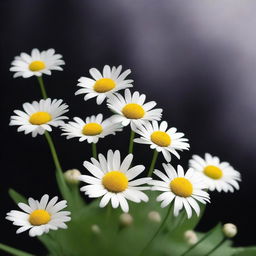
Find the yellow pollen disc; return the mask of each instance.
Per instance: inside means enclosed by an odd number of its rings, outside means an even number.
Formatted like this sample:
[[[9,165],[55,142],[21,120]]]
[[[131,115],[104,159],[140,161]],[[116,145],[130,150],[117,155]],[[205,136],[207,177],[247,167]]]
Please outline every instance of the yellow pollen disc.
[[[92,136],[100,134],[103,130],[102,126],[100,124],[96,123],[89,123],[85,125],[84,126],[82,132],[84,135],[88,136]]]
[[[125,174],[120,172],[121,171],[112,171],[105,174],[105,175],[102,180],[102,183],[107,190],[111,192],[121,192],[125,190],[128,186],[128,179]]]
[[[151,141],[161,147],[166,147],[170,145],[171,143],[171,138],[167,133],[160,131],[156,131],[151,134]]]
[[[47,112],[37,112],[33,114],[30,117],[29,122],[34,125],[39,125],[44,124],[52,120],[52,119],[51,115]]]
[[[193,186],[189,180],[185,178],[181,177],[178,177],[174,179],[170,182],[170,188],[173,193],[178,196],[183,197],[188,197],[192,195],[193,190]]]
[[[204,174],[213,179],[220,179],[223,175],[223,173],[221,169],[217,167],[212,165],[209,165],[205,167],[203,173],[204,171]]]
[[[133,119],[138,119],[142,118],[145,114],[145,112],[143,108],[138,104],[134,103],[130,103],[130,104],[125,105],[122,110],[122,112],[126,118]]]
[[[34,61],[30,63],[29,68],[31,71],[38,71],[43,70],[46,66],[44,62],[42,61]]]
[[[116,84],[115,81],[109,78],[103,78],[98,80],[97,80],[94,85],[94,87],[93,87],[96,92],[100,93],[104,93],[109,91],[115,88]]]
[[[34,211],[30,214],[29,219],[29,221],[32,225],[37,226],[41,225],[46,224],[51,220],[51,215],[45,210],[39,209]]]

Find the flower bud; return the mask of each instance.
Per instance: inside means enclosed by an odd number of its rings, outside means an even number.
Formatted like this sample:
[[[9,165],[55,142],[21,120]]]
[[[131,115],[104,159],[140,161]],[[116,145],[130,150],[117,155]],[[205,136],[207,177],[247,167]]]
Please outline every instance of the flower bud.
[[[101,232],[101,230],[99,226],[95,224],[91,226],[91,229],[94,234],[100,234]]]
[[[131,226],[133,222],[133,217],[128,213],[122,213],[119,218],[121,225],[125,227]]]
[[[196,234],[193,230],[188,230],[184,233],[184,237],[186,241],[189,245],[193,245],[197,243],[198,242],[198,238]]]
[[[235,225],[231,223],[227,223],[223,225],[223,233],[224,233],[226,237],[230,238],[234,238],[232,237],[236,236],[237,232],[237,228],[236,225]]]
[[[160,212],[154,211],[152,211],[148,213],[148,218],[150,221],[158,223],[161,222],[161,217],[159,213]]]
[[[64,174],[64,177],[66,181],[70,184],[78,184],[79,182],[78,178],[81,174],[79,170],[75,169],[69,169],[71,170],[67,170]]]

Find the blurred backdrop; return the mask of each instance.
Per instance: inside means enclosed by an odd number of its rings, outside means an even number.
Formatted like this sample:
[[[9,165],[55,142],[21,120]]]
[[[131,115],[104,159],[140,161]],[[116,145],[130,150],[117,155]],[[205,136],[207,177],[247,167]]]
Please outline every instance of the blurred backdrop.
[[[64,0],[60,1],[46,0],[0,0],[1,50],[0,66],[1,70],[1,152],[0,241],[10,245],[43,255],[44,250],[35,239],[29,237],[27,233],[15,235],[16,228],[4,219],[6,212],[17,208],[7,194],[8,187],[12,187],[24,195],[39,198],[46,192],[53,196],[58,194],[54,177],[54,166],[44,137],[39,136],[34,139],[29,135],[17,133],[16,128],[7,126],[14,109],[21,109],[22,103],[40,99],[40,91],[35,77],[25,79],[19,78],[13,79],[9,69],[12,59],[22,51],[30,53],[31,49],[36,47],[42,50],[53,48],[62,55],[66,63],[63,72],[53,72],[53,76],[45,77],[45,82],[48,93],[52,98],[61,98],[70,105],[69,117],[77,116],[84,117],[100,112],[110,115],[104,105],[97,106],[94,99],[84,103],[82,96],[75,96],[77,80],[80,76],[87,76],[89,68],[94,67],[102,69],[103,65],[121,65],[132,70],[131,78],[135,80],[134,89],[146,94],[148,100],[155,100],[164,111],[163,119],[185,133],[190,140],[191,150],[182,154],[181,162],[173,158],[173,165],[180,163],[185,167],[192,154],[211,153],[230,163],[242,173],[241,189],[233,194],[211,193],[212,203],[207,207],[205,215],[198,228],[204,231],[214,226],[218,221],[235,223],[238,227],[239,233],[235,240],[236,245],[251,245],[256,242],[254,232],[256,227],[255,218],[255,161],[256,141],[255,137],[256,119],[256,36],[255,32],[256,20],[256,2],[252,0],[194,0],[190,1],[180,0],[112,0],[98,1]],[[82,162],[91,156],[90,146],[75,140],[66,140],[56,128],[53,135],[64,169],[77,168],[84,172]],[[126,129],[114,137],[110,136],[99,143],[99,151],[105,153],[108,148],[123,150],[123,157],[128,148],[129,131]],[[147,146],[135,145],[136,161],[148,166],[151,152]],[[159,158],[159,169],[163,158]]]

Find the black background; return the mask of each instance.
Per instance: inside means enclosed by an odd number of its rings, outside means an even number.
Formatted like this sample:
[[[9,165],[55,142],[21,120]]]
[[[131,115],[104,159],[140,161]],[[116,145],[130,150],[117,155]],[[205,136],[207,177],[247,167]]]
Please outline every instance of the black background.
[[[164,111],[163,120],[183,131],[190,140],[191,150],[182,154],[181,162],[174,159],[173,165],[180,163],[185,167],[192,154],[211,153],[230,163],[242,173],[241,189],[233,194],[211,193],[212,203],[208,207],[199,227],[203,232],[212,227],[219,221],[236,223],[240,232],[235,239],[236,245],[251,245],[255,242],[255,148],[255,87],[256,75],[255,28],[256,22],[255,15],[256,5],[251,1],[214,1],[172,1],[134,0],[84,1],[22,0],[24,1],[0,0],[1,36],[1,129],[1,176],[0,199],[1,213],[0,242],[42,255],[44,250],[36,239],[30,238],[27,233],[15,235],[16,227],[4,219],[6,212],[17,208],[7,194],[8,187],[12,187],[24,195],[39,198],[46,192],[53,196],[57,194],[51,157],[43,136],[33,137],[16,132],[16,128],[8,126],[10,116],[14,109],[22,109],[22,103],[40,99],[40,91],[35,78],[23,79],[13,79],[9,69],[11,60],[22,51],[29,53],[35,47],[41,50],[52,48],[63,55],[66,63],[63,72],[54,71],[52,76],[45,76],[45,82],[48,94],[53,98],[61,98],[70,105],[69,117],[78,116],[83,117],[102,112],[107,117],[109,113],[104,104],[97,106],[94,99],[84,103],[82,96],[75,96],[77,80],[80,76],[87,76],[89,68],[94,67],[101,69],[105,64],[114,65],[122,64],[126,68],[131,68],[132,73],[129,77],[135,80],[134,89],[146,94],[148,100],[155,100]],[[75,140],[66,140],[56,128],[53,134],[60,157],[64,169],[77,168],[83,172],[82,162],[90,157],[90,146]],[[122,150],[124,158],[128,146],[129,132],[128,128],[116,136],[111,136],[99,142],[99,151],[105,153],[109,148]],[[148,165],[152,153],[146,145],[135,145],[136,162]],[[158,163],[159,168],[163,159],[162,155]]]

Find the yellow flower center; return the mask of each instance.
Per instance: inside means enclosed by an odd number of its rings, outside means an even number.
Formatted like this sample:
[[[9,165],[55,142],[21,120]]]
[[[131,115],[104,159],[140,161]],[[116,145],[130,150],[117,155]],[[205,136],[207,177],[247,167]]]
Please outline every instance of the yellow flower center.
[[[151,134],[151,141],[161,147],[166,147],[170,145],[171,143],[171,138],[167,133],[160,131],[156,131]]]
[[[52,119],[51,115],[47,112],[37,112],[33,114],[30,117],[29,122],[34,125],[39,125],[44,124],[52,120]]]
[[[51,215],[45,210],[39,209],[34,211],[30,214],[29,219],[29,221],[32,225],[37,226],[41,225],[46,224],[51,220]]]
[[[84,126],[82,132],[84,135],[88,136],[92,136],[100,134],[103,130],[102,126],[100,124],[96,123],[89,123],[85,125]]]
[[[204,171],[204,174],[213,179],[220,179],[223,175],[223,173],[221,169],[217,167],[212,165],[209,165],[205,167],[203,173]]]
[[[178,177],[174,179],[170,182],[170,188],[173,193],[178,196],[183,197],[188,197],[192,195],[193,190],[193,186],[191,182],[187,179],[182,177]]]
[[[106,173],[102,180],[102,183],[107,190],[111,192],[121,192],[125,190],[128,186],[128,179],[125,174],[119,171],[113,171]]]
[[[109,91],[113,89],[116,85],[115,81],[109,78],[103,78],[98,80],[97,80],[94,85],[94,87],[93,87],[96,92],[100,93],[104,93]]]
[[[44,62],[42,61],[34,61],[30,63],[29,68],[31,71],[38,71],[43,70],[46,66]]]
[[[130,104],[125,105],[122,110],[122,112],[126,118],[133,119],[138,119],[142,118],[145,114],[145,112],[143,108],[138,104],[134,103],[130,103]]]

